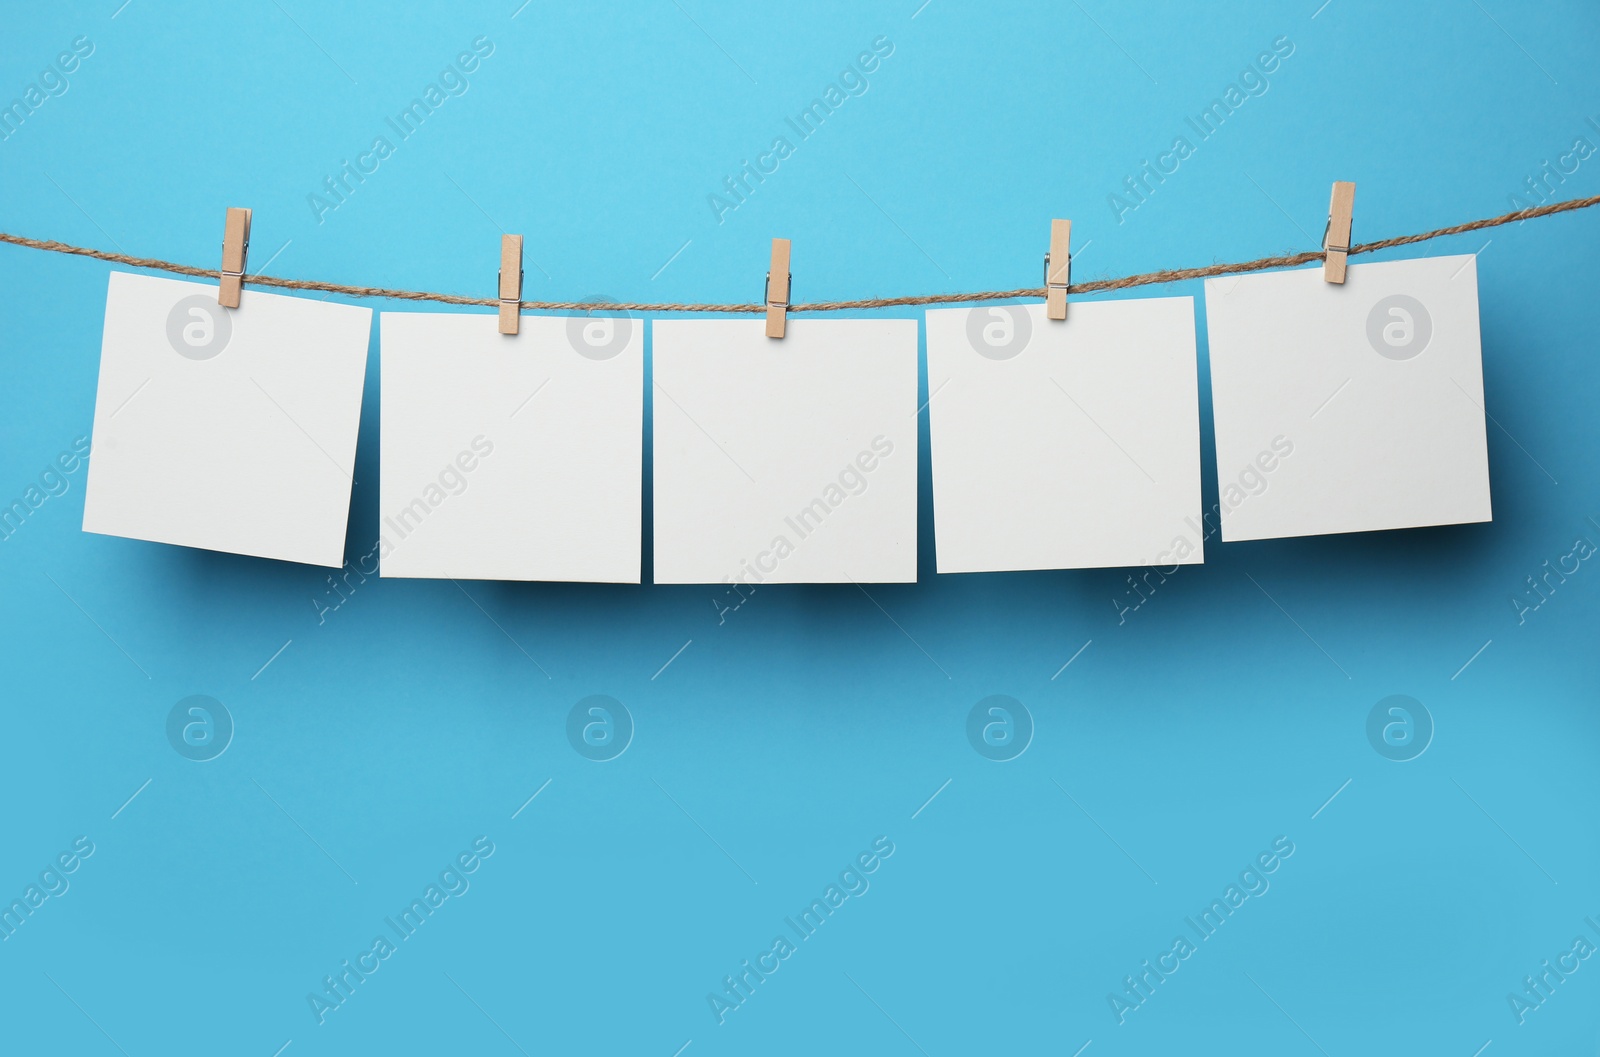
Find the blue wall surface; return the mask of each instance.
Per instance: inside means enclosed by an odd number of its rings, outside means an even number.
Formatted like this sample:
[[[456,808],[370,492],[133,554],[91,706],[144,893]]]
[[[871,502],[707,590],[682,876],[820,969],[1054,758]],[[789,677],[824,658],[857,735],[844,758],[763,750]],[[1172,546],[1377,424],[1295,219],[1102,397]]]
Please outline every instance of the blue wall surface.
[[[1473,526],[1208,546],[1207,560],[1135,595],[1126,570],[935,577],[928,462],[922,455],[920,584],[765,588],[720,618],[715,589],[369,580],[335,595],[325,570],[83,534],[83,472],[46,473],[91,425],[108,264],[0,245],[0,501],[49,495],[0,545],[5,671],[0,899],[36,902],[0,942],[4,1052],[90,1055],[444,1053],[816,1054],[1197,1053],[1528,1055],[1593,1053],[1600,1035],[1597,629],[1600,527],[1595,326],[1600,210],[1501,227],[1385,254],[1478,253],[1494,522]],[[500,230],[526,233],[529,299],[755,301],[773,235],[792,237],[798,300],[1034,286],[1052,217],[1073,217],[1077,280],[1315,248],[1333,179],[1357,181],[1356,239],[1375,240],[1600,191],[1600,17],[1587,0],[1297,3],[737,4],[711,0],[417,4],[75,0],[7,6],[0,18],[0,104],[38,84],[38,106],[0,142],[0,230],[214,267],[227,205],[255,209],[251,266],[279,276],[492,296]],[[374,329],[346,554],[364,555],[377,536],[377,361]],[[168,716],[194,694],[232,734],[225,753],[203,762],[176,752]],[[628,751],[601,762],[576,751],[568,715],[590,695],[607,695]],[[990,695],[1007,695],[1026,753],[997,762],[968,741],[969,713]],[[1375,705],[1407,695],[1415,759],[1367,733]],[[781,136],[794,148],[742,203],[710,198]],[[1194,149],[1144,200],[1111,198],[1181,136]],[[339,202],[311,198],[383,136],[388,156]],[[788,126],[831,82],[846,98],[807,139]],[[1233,84],[1243,102],[1205,139],[1187,123]],[[405,139],[387,123],[432,84],[441,104]],[[1217,501],[1206,366],[1201,363],[1205,506]],[[837,909],[805,940],[787,922],[833,887]],[[1230,897],[1236,905],[1207,939],[1187,921]],[[407,939],[387,923],[416,900],[432,911]]]

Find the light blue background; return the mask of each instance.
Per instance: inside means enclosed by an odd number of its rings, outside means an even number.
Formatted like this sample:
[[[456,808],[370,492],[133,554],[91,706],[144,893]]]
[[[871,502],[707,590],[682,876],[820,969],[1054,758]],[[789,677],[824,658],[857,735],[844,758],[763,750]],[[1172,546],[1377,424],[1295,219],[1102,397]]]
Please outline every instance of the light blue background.
[[[1207,1053],[1512,1055],[1593,1052],[1600,1032],[1600,961],[1590,959],[1520,1026],[1505,998],[1600,919],[1595,634],[1600,575],[1587,563],[1520,624],[1510,600],[1581,535],[1597,542],[1595,293],[1600,214],[1580,213],[1433,243],[1417,252],[1479,254],[1493,524],[1212,547],[1118,624],[1127,570],[935,577],[928,465],[923,455],[919,585],[764,589],[720,624],[706,588],[368,582],[319,625],[324,570],[82,534],[83,472],[0,546],[5,672],[1,896],[9,903],[81,833],[97,850],[0,950],[6,1052],[95,1054],[528,1053],[740,1054]],[[1357,180],[1356,239],[1371,240],[1504,212],[1525,178],[1583,137],[1600,145],[1600,26],[1591,3],[1297,1],[1293,4],[736,4],[719,2],[352,4],[8,3],[0,32],[0,100],[10,99],[79,34],[96,45],[70,83],[0,146],[0,230],[212,266],[227,205],[254,207],[253,268],[298,278],[492,295],[500,227],[526,233],[530,299],[757,300],[771,236],[792,236],[797,300],[1037,285],[1051,216],[1073,217],[1077,280],[1315,247],[1333,179]],[[107,265],[0,246],[0,499],[9,504],[91,423]],[[719,1027],[705,1000],[880,834],[897,850],[828,924]],[[305,1000],[480,834],[497,850],[428,924],[319,1026]],[[706,199],[879,34],[896,50],[845,106],[720,226]],[[346,203],[318,224],[305,199],[480,34],[495,53]],[[1297,850],[1229,923],[1120,1026],[1106,999],[1282,834]],[[1295,53],[1149,201],[1118,223],[1106,197],[1281,35]],[[207,764],[180,758],[163,733],[173,703],[197,692],[224,701],[238,727],[229,751]],[[998,692],[1023,701],[1038,727],[1028,752],[1003,765],[979,757],[963,733],[973,703]],[[567,710],[596,692],[624,701],[638,727],[626,754],[597,765],[567,744]],[[1394,764],[1367,744],[1367,711],[1395,692],[1420,699],[1438,727],[1425,755]],[[377,355],[371,356],[347,554],[364,554],[377,534]],[[1216,502],[1206,370],[1201,364],[1206,506]],[[1600,192],[1600,155],[1556,191],[1562,199]]]

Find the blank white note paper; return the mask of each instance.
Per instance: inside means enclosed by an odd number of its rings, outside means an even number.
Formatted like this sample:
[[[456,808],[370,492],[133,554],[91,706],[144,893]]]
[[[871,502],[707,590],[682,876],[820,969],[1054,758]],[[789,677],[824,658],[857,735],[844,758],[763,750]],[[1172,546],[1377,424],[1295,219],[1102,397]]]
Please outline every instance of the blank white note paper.
[[[219,306],[216,285],[115,272],[110,275],[83,528],[91,532],[331,567],[342,565],[371,315],[368,309],[246,290],[236,310]]]
[[[781,583],[914,582],[916,578],[917,462],[917,323],[913,320],[790,320],[783,340],[765,338],[762,320],[667,320],[654,323],[653,395],[655,580],[659,583]]]
[[[384,313],[381,318],[380,572],[382,576],[635,583],[640,581],[642,517],[643,321],[624,316],[522,317],[519,335],[500,335],[495,315]]]
[[[931,436],[937,569],[942,573],[1202,563],[1198,407],[1193,298],[1169,298],[1070,303],[1067,321],[1048,321],[1043,305],[992,306],[939,310],[927,312]]]
[[[1479,522],[1491,520],[1475,261],[1471,255],[1351,265],[1344,285],[1324,283],[1321,268],[1209,279],[1205,281],[1223,540],[1245,540]]]

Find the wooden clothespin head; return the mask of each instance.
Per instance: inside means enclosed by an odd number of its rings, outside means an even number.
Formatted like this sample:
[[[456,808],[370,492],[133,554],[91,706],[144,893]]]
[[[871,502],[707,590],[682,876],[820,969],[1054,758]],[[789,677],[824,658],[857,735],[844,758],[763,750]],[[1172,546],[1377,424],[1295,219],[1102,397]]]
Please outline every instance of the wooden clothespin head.
[[[219,274],[218,304],[224,307],[239,308],[246,265],[251,223],[251,210],[247,208],[229,207],[226,212],[221,268]]]
[[[523,236],[506,234],[502,236],[500,263],[498,278],[499,313],[498,329],[500,334],[515,335],[519,333],[523,278],[522,258],[523,248]]]
[[[1324,278],[1327,283],[1341,284],[1345,282],[1348,254],[1350,250],[1355,186],[1353,182],[1333,182],[1329,212],[1329,218],[1323,241],[1325,254]]]
[[[1067,295],[1071,280],[1071,265],[1070,242],[1071,220],[1052,219],[1049,252],[1044,257],[1047,319],[1064,321],[1067,317]]]
[[[790,268],[791,244],[789,239],[775,237],[772,241],[770,270],[767,275],[765,296],[766,314],[765,336],[782,339],[785,335],[786,317],[790,302],[791,275]]]

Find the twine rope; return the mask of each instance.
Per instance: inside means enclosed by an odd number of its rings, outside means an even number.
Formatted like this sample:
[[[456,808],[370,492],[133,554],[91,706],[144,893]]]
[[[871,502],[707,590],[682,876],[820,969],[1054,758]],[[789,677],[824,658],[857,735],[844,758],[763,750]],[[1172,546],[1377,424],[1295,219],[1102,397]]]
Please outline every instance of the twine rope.
[[[1091,293],[1296,266],[1324,260],[1326,251],[1316,250],[1239,262],[1160,271],[1071,284],[1069,294]],[[295,290],[319,291],[353,297],[428,302],[462,306],[499,307],[499,299],[352,285],[251,274],[242,277],[246,285]],[[1350,246],[1351,256],[1587,208],[1600,204],[1599,196],[1551,203],[1420,233]],[[1044,286],[1019,289],[790,304],[789,312],[822,312],[1046,297]],[[217,278],[220,271],[0,232],[0,242],[37,250],[81,256],[127,266],[204,279]],[[721,304],[699,303],[619,303],[522,301],[521,309],[536,311],[592,311],[600,307],[608,310],[647,313],[681,312],[737,314],[765,313],[764,303]]]

